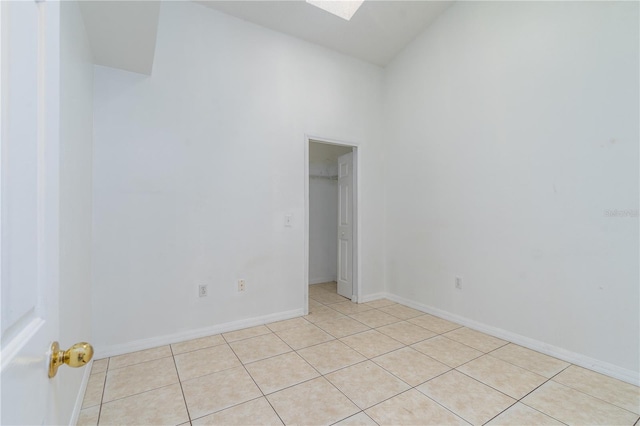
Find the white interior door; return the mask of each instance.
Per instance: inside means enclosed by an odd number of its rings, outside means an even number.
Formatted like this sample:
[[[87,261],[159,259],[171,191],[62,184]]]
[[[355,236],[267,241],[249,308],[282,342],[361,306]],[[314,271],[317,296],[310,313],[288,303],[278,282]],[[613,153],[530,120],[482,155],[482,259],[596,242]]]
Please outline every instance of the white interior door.
[[[353,297],[353,222],[354,218],[353,211],[353,187],[354,183],[353,174],[353,153],[343,154],[338,159],[338,248],[337,293],[350,299]]]
[[[1,209],[0,220],[1,242],[1,276],[0,417],[1,424],[57,424],[55,396],[56,379],[48,379],[48,351],[58,332],[58,118],[59,111],[58,90],[59,37],[51,36],[59,31],[59,5],[32,1],[0,1],[0,26],[1,58],[0,77],[1,119],[0,124],[1,146]]]

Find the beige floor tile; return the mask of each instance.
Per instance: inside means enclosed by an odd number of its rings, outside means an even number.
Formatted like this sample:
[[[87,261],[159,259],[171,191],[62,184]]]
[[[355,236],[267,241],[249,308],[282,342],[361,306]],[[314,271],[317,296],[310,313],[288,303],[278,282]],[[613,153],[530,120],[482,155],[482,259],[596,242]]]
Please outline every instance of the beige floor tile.
[[[102,373],[91,374],[86,388],[82,405],[82,408],[87,408],[93,406],[100,405],[102,401],[103,394],[105,385],[106,372],[100,372]]]
[[[332,304],[350,301],[350,299],[346,298],[335,293],[327,292],[324,294],[318,294],[310,295],[310,297],[319,302],[325,304]]]
[[[225,340],[229,343],[250,338],[267,334],[271,333],[271,330],[265,326],[261,325],[261,326],[252,327],[239,330],[222,334]]]
[[[519,367],[488,355],[485,355],[457,368],[457,370],[516,399],[520,399],[543,383],[548,379]]]
[[[316,325],[328,333],[337,338],[339,338],[354,334],[371,329],[369,327],[353,319],[346,317],[341,318],[328,321],[317,322]]]
[[[337,283],[336,281],[332,281],[330,282],[315,284],[313,285],[318,287],[334,293],[337,293]]]
[[[396,304],[397,303],[387,299],[379,299],[368,302],[362,304],[369,306],[373,308],[380,308],[382,307]]]
[[[243,363],[249,363],[288,352],[292,351],[290,347],[280,339],[277,335],[272,333],[260,336],[234,342],[230,344],[233,350]]]
[[[345,318],[344,315],[326,306],[310,308],[310,312],[308,316],[303,317],[308,321],[312,323],[318,323],[318,322],[334,320],[341,318]]]
[[[271,406],[265,398],[261,397],[235,406],[218,412],[192,421],[193,426],[223,425],[234,426],[259,426],[282,425],[281,421]]]
[[[640,415],[640,388],[613,378],[573,365],[571,366],[555,377],[553,379],[554,381],[575,389]]]
[[[362,304],[359,304],[348,301],[349,302],[344,302],[333,304],[332,303],[331,308],[346,315],[358,313],[367,311],[373,309],[373,307]]]
[[[180,379],[183,381],[242,365],[227,343],[224,344],[181,354],[175,356],[175,361]]]
[[[317,371],[295,352],[291,352],[245,365],[247,370],[260,388],[264,394],[269,394],[285,388],[291,386],[295,385],[319,376]]]
[[[317,303],[323,306],[324,306],[328,303],[326,301],[322,302],[317,298],[323,299],[321,297],[328,294],[328,292],[324,290],[320,290],[316,292],[310,292],[309,295],[309,300]]]
[[[377,424],[367,415],[364,412],[360,412],[337,423],[334,424],[337,426],[377,426]]]
[[[319,302],[316,301],[312,299],[309,299],[309,309],[311,310],[315,308],[325,306]]]
[[[445,333],[452,330],[462,327],[461,325],[429,314],[424,314],[424,315],[407,320],[412,323],[420,326],[439,334]]]
[[[94,360],[92,366],[91,373],[92,375],[98,373],[106,372],[108,367],[109,359],[110,358],[103,358],[105,359]]]
[[[352,401],[362,409],[368,408],[396,395],[410,388],[408,384],[400,380],[371,361],[365,361],[329,374],[324,376]]]
[[[394,305],[390,305],[383,307],[379,308],[380,311],[384,312],[399,318],[405,320],[423,315],[424,312],[399,304]]]
[[[173,358],[164,358],[108,371],[106,381],[104,393],[103,402],[107,402],[176,383],[178,383],[178,377]]]
[[[192,418],[198,418],[221,410],[236,405],[243,403],[262,396],[261,392],[243,366],[225,370],[220,372],[186,381],[182,383],[183,390],[189,412]]]
[[[184,398],[179,384],[172,385],[106,403],[102,407],[100,418],[100,425],[121,425],[125,424],[140,425],[153,425],[170,424],[175,425],[190,421],[187,413]]]
[[[459,372],[453,370],[420,385],[417,389],[472,424],[484,424],[517,401]]]
[[[377,309],[372,309],[372,310],[350,315],[350,317],[358,321],[363,323],[368,326],[374,328],[401,321],[400,319],[396,317],[381,311]]]
[[[76,421],[76,426],[97,426],[101,407],[99,406],[94,406],[89,408],[83,409],[80,411],[77,422]]]
[[[214,335],[200,338],[177,343],[171,345],[171,348],[174,355],[180,354],[210,347],[221,345],[227,343],[221,335]]]
[[[450,367],[435,360],[409,347],[405,347],[378,357],[372,359],[374,362],[412,386],[416,386],[450,370]]]
[[[274,332],[281,331],[302,326],[309,324],[308,321],[301,317],[290,319],[267,324],[267,327]]]
[[[496,426],[518,426],[527,425],[550,426],[560,426],[564,424],[544,414],[521,403],[517,403],[487,423],[487,425]]]
[[[325,342],[332,340],[335,338],[311,323],[303,326],[277,332],[276,334],[290,346],[295,350]]]
[[[127,366],[158,359],[172,356],[173,355],[169,346],[168,345],[155,348],[139,351],[110,358],[108,366],[109,370],[120,368]]]
[[[444,336],[446,337],[472,347],[483,352],[489,352],[507,344],[508,342],[475,330],[464,327],[445,333]]]
[[[306,425],[329,425],[346,418],[360,411],[353,403],[323,377],[319,377],[310,381],[285,389],[267,396],[267,398],[285,424]]]
[[[313,313],[317,313],[317,314],[325,312],[333,312],[337,313],[338,312],[328,307],[327,305],[316,302],[318,304],[312,308],[310,304],[309,314]],[[302,318],[307,319],[308,315]],[[310,299],[311,302],[314,299]]]
[[[375,330],[371,330],[342,338],[341,341],[368,358],[372,358],[400,348],[405,345]]]
[[[410,345],[435,336],[436,334],[424,328],[408,322],[402,321],[377,328],[378,331],[407,345]]]
[[[522,399],[523,403],[556,419],[567,424],[576,425],[631,425],[638,420],[638,415],[553,381],[549,381]]]
[[[529,349],[511,343],[490,353],[490,355],[526,369],[540,375],[548,378],[552,377],[570,365],[570,364],[560,360]]]
[[[327,294],[326,293],[330,291],[320,285],[310,285],[309,288],[309,295]],[[336,290],[334,293],[338,294],[337,293],[337,288],[336,286]]]
[[[366,360],[366,358],[345,344],[337,340],[328,342],[299,350],[298,353],[301,356],[323,375],[357,363]]]
[[[378,425],[407,425],[411,426],[420,425],[469,425],[464,420],[456,416],[429,398],[414,389],[410,390],[381,403],[365,411]]]
[[[441,336],[437,336],[413,345],[411,347],[449,366],[455,368],[471,360],[483,355],[483,353],[470,347]]]

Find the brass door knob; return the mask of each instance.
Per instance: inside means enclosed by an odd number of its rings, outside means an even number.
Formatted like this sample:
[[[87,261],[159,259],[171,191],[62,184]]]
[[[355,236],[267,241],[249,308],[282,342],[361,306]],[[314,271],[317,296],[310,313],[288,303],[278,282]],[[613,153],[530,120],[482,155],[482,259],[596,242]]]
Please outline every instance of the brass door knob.
[[[84,342],[77,343],[65,351],[61,350],[58,342],[56,341],[51,344],[51,350],[49,366],[49,372],[48,377],[53,378],[57,373],[58,368],[63,364],[76,368],[84,366],[92,359],[94,351],[92,346],[88,343]]]

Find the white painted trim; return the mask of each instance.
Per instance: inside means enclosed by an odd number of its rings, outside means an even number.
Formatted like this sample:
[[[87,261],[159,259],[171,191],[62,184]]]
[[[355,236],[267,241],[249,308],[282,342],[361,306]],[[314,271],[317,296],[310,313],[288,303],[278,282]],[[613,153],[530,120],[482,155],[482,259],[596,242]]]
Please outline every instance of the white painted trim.
[[[74,426],[76,425],[81,411],[85,393],[89,381],[94,360],[93,359],[83,368],[84,372],[83,376],[78,392],[75,403],[69,422],[69,426]]]
[[[361,271],[361,258],[360,254],[361,240],[360,230],[361,216],[359,207],[360,199],[360,172],[359,157],[360,145],[356,142],[335,139],[316,136],[309,134],[305,134],[304,161],[304,220],[305,224],[304,233],[304,291],[303,289],[304,299],[303,306],[305,316],[309,312],[308,307],[308,288],[311,283],[308,276],[309,274],[309,142],[313,140],[322,143],[335,145],[352,147],[354,170],[354,213],[355,221],[353,231],[354,235],[353,242],[353,252],[354,264],[352,282],[352,302],[358,302],[361,298],[361,285],[360,281]]]
[[[303,309],[296,309],[294,310],[281,312],[253,318],[225,323],[209,327],[202,328],[151,338],[139,340],[122,344],[108,346],[96,349],[95,359],[99,359],[128,353],[152,348],[208,336],[237,330],[245,328],[298,317],[304,315]]]
[[[325,283],[329,282],[333,282],[337,280],[337,277],[335,276],[331,276],[333,277],[315,278],[309,280],[309,285],[313,285]]]
[[[638,373],[624,368],[555,346],[524,336],[505,330],[491,326],[454,314],[395,295],[387,293],[383,296],[390,300],[462,325],[467,327],[499,338],[536,351],[603,374],[640,387],[640,377]]]
[[[353,232],[352,240],[354,241],[354,252],[353,289],[352,302],[358,303],[362,296],[362,284],[360,279],[361,273],[361,252],[360,247],[362,247],[361,240],[360,226],[361,222],[360,208],[361,198],[360,184],[361,180],[360,171],[360,147],[354,144],[353,155],[354,181],[353,186],[354,198],[355,202],[353,208],[354,212],[355,222],[352,230]]]
[[[370,302],[376,300],[383,299],[387,297],[387,293],[383,292],[378,292],[380,293],[376,293],[368,295],[362,296],[361,300],[358,301],[358,303],[363,303]]]
[[[309,315],[309,309],[309,246],[310,242],[309,219],[309,171],[309,147],[310,137],[305,134],[304,153],[304,174],[303,178],[304,186],[304,245],[303,249],[304,257],[304,274],[303,281],[304,285],[303,294],[303,309],[304,315]]]

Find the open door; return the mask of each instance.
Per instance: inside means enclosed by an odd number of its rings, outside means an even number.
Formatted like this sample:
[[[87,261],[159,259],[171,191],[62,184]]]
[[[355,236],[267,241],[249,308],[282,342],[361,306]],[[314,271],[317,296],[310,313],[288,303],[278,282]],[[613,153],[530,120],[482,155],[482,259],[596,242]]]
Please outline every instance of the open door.
[[[353,173],[354,169],[353,164],[353,153],[343,154],[338,159],[338,252],[337,275],[337,293],[352,300],[354,294],[353,289],[353,222],[354,218],[353,211],[353,188],[354,182]]]
[[[25,1],[0,2],[0,23],[1,175],[0,221],[1,241],[1,269],[0,424],[59,424],[70,419],[59,419],[58,402],[63,392],[74,392],[78,389],[65,389],[57,378],[49,378],[49,355],[53,343],[59,336],[59,126],[60,3]]]

